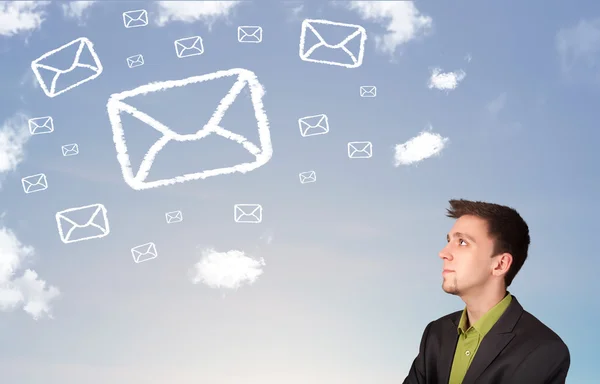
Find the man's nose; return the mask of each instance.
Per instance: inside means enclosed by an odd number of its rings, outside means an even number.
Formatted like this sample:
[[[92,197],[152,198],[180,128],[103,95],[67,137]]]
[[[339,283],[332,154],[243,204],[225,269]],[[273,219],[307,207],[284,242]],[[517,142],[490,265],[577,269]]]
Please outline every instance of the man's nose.
[[[452,257],[451,253],[449,252],[448,245],[442,249],[438,254],[441,259],[451,259]]]

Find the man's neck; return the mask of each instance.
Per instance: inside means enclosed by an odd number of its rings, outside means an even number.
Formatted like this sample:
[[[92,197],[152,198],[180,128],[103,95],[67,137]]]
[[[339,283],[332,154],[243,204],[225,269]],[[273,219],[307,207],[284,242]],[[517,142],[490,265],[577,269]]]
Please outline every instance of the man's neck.
[[[474,324],[486,313],[501,301],[505,297],[507,292],[505,288],[501,288],[499,289],[491,290],[467,297],[461,297],[465,303],[468,317],[468,325],[469,327]]]

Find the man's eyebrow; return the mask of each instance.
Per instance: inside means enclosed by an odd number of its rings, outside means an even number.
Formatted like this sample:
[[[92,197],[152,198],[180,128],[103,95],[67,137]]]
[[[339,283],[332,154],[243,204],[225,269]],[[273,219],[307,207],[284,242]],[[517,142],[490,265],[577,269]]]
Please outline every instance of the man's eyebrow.
[[[464,233],[459,232],[455,232],[452,236],[453,237],[463,237],[474,243],[476,243],[475,239],[472,237]],[[449,241],[450,237],[450,235],[447,235],[447,241]]]

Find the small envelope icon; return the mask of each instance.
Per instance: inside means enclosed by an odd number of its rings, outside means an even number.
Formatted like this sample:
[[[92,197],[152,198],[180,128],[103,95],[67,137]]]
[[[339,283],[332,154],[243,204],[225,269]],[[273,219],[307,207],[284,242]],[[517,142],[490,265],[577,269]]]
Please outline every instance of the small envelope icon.
[[[356,68],[362,65],[364,53],[365,42],[367,37],[365,28],[359,25],[341,23],[324,20],[305,19],[302,23],[299,49],[299,53],[301,60],[305,61],[345,67],[346,68]],[[320,28],[322,32],[324,28],[332,28],[346,37],[341,40],[325,39],[318,31]],[[324,59],[327,53],[331,54],[330,50],[343,51],[349,60],[337,62]],[[347,46],[350,42],[356,38],[360,38],[360,40],[358,52],[352,52]],[[311,46],[307,46],[305,41],[308,33],[319,41]],[[322,59],[318,59],[321,55]]]
[[[316,182],[316,172],[314,171],[309,171],[307,172],[303,172],[299,174],[300,182],[302,184],[311,183]]]
[[[132,68],[144,65],[144,60],[143,55],[139,54],[127,58],[126,60],[129,68]]]
[[[62,152],[63,156],[73,156],[78,154],[79,153],[78,144],[74,143],[72,144],[67,144],[62,146]]]
[[[33,118],[28,120],[29,130],[32,135],[43,134],[50,133],[54,131],[53,117],[47,116],[45,117],[41,117]]]
[[[245,43],[258,43],[262,42],[262,35],[263,31],[262,27],[258,26],[238,26],[238,42]]]
[[[262,206],[258,204],[234,204],[234,221],[237,223],[261,223],[262,219]]]
[[[202,38],[199,35],[190,37],[179,39],[174,42],[175,47],[178,58],[182,58],[204,54],[204,50]]]
[[[125,28],[143,27],[148,25],[148,12],[144,9],[139,10],[135,10],[129,11],[123,13],[123,19]]]
[[[232,173],[246,173],[262,166],[271,159],[273,152],[270,135],[268,119],[262,101],[264,90],[253,72],[245,69],[237,68],[230,70],[195,76],[181,80],[167,81],[150,83],[125,92],[111,95],[107,104],[107,109],[113,132],[113,138],[117,152],[117,160],[119,161],[125,182],[135,190],[140,190]],[[170,127],[149,115],[153,111],[143,112],[131,106],[129,98],[155,92],[162,92],[185,86],[199,91],[211,84],[206,82],[233,76],[236,80],[227,93],[223,92],[224,96],[209,121],[196,121],[200,128],[196,133],[190,134],[178,133],[178,126],[182,118],[193,119],[195,115],[195,110],[186,111],[190,116],[175,116],[174,126]],[[171,148],[174,142],[184,143],[195,148],[200,147],[208,141],[201,139],[213,134],[222,139],[231,140],[253,156],[256,160],[222,168],[203,170],[199,164],[196,173],[179,173],[175,168],[169,169],[176,173],[172,178],[149,181],[145,180],[153,170],[152,163],[163,147]],[[162,136],[148,150],[135,175],[132,168],[121,116],[124,112],[146,124],[148,136],[154,135],[158,131]],[[242,102],[246,101],[247,97],[238,97],[242,91],[248,91],[249,98],[254,110],[255,122],[258,133],[258,143],[252,142],[241,135],[221,126],[221,121],[228,113],[229,107],[238,99]],[[135,140],[139,134],[144,134],[143,130],[138,133],[134,131],[131,139]],[[245,122],[246,127],[251,122]]]
[[[348,158],[372,158],[372,143],[368,141],[359,141],[357,142],[348,142]]]
[[[56,220],[61,241],[66,244],[78,242],[107,236],[110,232],[109,222],[107,216],[107,210],[103,204],[92,204],[90,205],[67,209],[56,213]]]
[[[300,131],[302,136],[305,137],[324,134],[328,133],[329,131],[328,117],[324,114],[318,114],[320,115],[309,116],[303,117],[298,120]]]
[[[360,97],[376,97],[376,93],[377,89],[376,86],[361,86],[360,89]]]
[[[93,43],[84,37],[72,41],[58,48],[44,54],[31,63],[31,67],[37,80],[45,94],[49,97],[54,97],[100,76],[103,70],[102,64],[93,48]],[[68,64],[58,68],[49,64],[59,61],[63,61]],[[85,60],[81,59],[81,54],[86,51],[85,57],[89,58]],[[57,90],[57,83],[60,84]],[[72,75],[76,71],[76,75]]]
[[[139,263],[157,258],[158,255],[155,244],[152,242],[140,245],[131,248],[131,252],[135,263]]]
[[[182,222],[183,219],[181,211],[174,211],[172,212],[168,212],[165,214],[167,223],[169,224],[173,223]]]
[[[24,191],[27,194],[40,191],[46,190],[48,187],[47,179],[45,174],[41,173],[42,174],[37,174],[29,176],[22,178],[22,183]]]

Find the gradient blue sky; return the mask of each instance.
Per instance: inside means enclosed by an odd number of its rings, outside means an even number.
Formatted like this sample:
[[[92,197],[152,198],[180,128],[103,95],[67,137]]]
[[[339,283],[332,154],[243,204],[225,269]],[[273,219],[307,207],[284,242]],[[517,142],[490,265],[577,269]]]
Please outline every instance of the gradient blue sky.
[[[15,4],[0,4],[0,76],[0,143],[12,131],[24,155],[15,167],[1,161],[0,228],[36,251],[22,261],[17,277],[28,267],[61,293],[51,304],[51,315],[35,319],[18,304],[0,313],[0,382],[10,384],[97,384],[228,383],[263,384],[384,384],[401,382],[417,352],[422,331],[428,322],[463,307],[462,301],[441,291],[441,262],[437,255],[453,222],[443,215],[451,197],[484,200],[516,207],[529,224],[532,238],[529,258],[510,289],[524,307],[557,332],[570,348],[572,361],[567,383],[598,383],[597,347],[600,343],[596,248],[591,240],[597,236],[599,205],[597,100],[600,95],[600,4],[592,1],[564,4],[530,1],[417,3],[415,15],[408,4],[392,7],[388,18],[370,19],[347,3],[243,2],[219,17],[173,20],[157,25],[165,11],[157,2],[98,2],[86,8],[64,2],[20,7],[22,28],[8,28],[8,19],[17,24]],[[224,176],[143,191],[132,190],[122,179],[106,109],[108,96],[153,81],[174,80],[237,67],[253,70],[266,89],[264,103],[270,121],[274,155],[268,164],[248,174]],[[306,17],[361,24],[368,32],[363,66],[353,69],[304,62],[297,56],[301,22]],[[105,70],[100,77],[52,99],[37,86],[29,64],[42,54],[81,36],[92,40]],[[265,260],[264,272],[255,283],[230,292],[190,283],[189,272],[207,246],[224,252],[235,248]],[[212,113],[217,94],[226,88],[148,96],[139,103],[184,129],[197,126]],[[53,216],[58,210],[101,202],[107,208],[112,231],[106,238],[63,245]],[[154,163],[163,171],[219,163],[240,156],[230,144],[214,140],[199,148],[175,149]],[[414,165],[394,167],[394,147],[428,129],[450,139],[441,154]],[[466,78],[450,92],[428,88],[429,75],[435,66],[447,71],[465,70]],[[298,117],[327,113],[331,128],[330,134],[305,138],[299,136]],[[9,123],[18,112],[30,117],[53,115],[55,133],[29,137],[24,122]],[[233,223],[233,204],[260,203],[264,208],[264,221],[256,226]],[[172,41],[200,34],[206,47],[203,55],[178,60]],[[375,155],[369,160],[348,160],[346,142],[372,140]],[[142,7],[149,11],[150,26],[125,30],[121,13]],[[262,44],[238,44],[237,25],[261,25],[265,31]],[[157,243],[158,259],[135,265],[129,248],[150,241]],[[131,121],[134,132],[128,140],[135,154],[157,138],[156,134]],[[42,172],[48,176],[48,190],[25,195],[20,178]],[[228,123],[249,136],[254,126],[247,109],[237,111]],[[389,40],[393,53],[375,40],[397,26],[404,41]],[[185,221],[167,226],[163,213],[182,209]],[[143,53],[146,65],[128,70],[124,58]],[[61,144],[79,143],[80,155],[62,158]],[[300,185],[298,172],[316,170],[317,183]],[[377,98],[359,98],[360,85],[377,85]],[[410,31],[416,17],[431,17],[431,27]],[[0,243],[4,258],[12,250]]]

